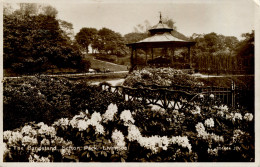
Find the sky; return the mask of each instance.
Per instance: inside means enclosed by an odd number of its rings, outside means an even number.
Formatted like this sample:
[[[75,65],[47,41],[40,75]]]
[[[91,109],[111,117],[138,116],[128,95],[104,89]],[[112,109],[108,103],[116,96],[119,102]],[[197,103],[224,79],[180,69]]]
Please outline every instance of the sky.
[[[249,32],[254,29],[256,4],[251,0],[200,0],[190,1],[186,0],[182,1],[175,1],[170,1],[124,1],[87,1],[75,3],[51,3],[58,11],[58,18],[72,23],[73,25],[75,35],[83,27],[91,27],[99,29],[105,27],[111,29],[124,35],[134,31],[134,27],[139,24],[144,24],[145,20],[148,20],[151,25],[157,24],[159,20],[159,12],[161,12],[163,17],[167,17],[173,19],[176,23],[177,30],[187,36],[191,36],[194,32],[200,34],[213,32],[228,36],[235,36],[241,39],[241,34]]]
[[[200,34],[213,32],[227,36],[235,36],[240,39],[242,33],[251,32],[255,27],[255,17],[256,3],[252,0],[163,0],[159,1],[151,0],[112,0],[108,1],[100,0],[84,0],[65,1],[58,0],[54,1],[39,1],[47,3],[46,2],[58,10],[58,18],[64,20],[73,24],[74,34],[78,33],[81,28],[86,27],[92,27],[98,29],[105,27],[110,29],[123,35],[134,31],[134,27],[139,24],[143,24],[147,19],[152,26],[158,23],[159,19],[159,12],[161,12],[163,17],[172,19],[174,21],[178,31],[186,36],[190,36],[194,33]]]

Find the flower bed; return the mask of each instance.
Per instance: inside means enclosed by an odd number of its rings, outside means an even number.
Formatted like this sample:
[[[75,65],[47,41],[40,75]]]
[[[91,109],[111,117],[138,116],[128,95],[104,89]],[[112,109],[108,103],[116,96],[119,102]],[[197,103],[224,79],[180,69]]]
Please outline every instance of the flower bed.
[[[46,162],[75,161],[88,162],[92,161],[105,162],[125,161],[130,162],[164,161],[167,162],[175,161],[179,162],[192,161],[208,162],[216,161],[220,162],[227,161],[245,161],[249,162],[254,161],[254,117],[252,113],[230,109],[225,106],[209,106],[198,103],[191,105],[189,109],[166,111],[162,109],[156,110],[138,108],[130,110],[120,104],[109,104],[102,112],[96,111],[90,112],[87,110],[75,116],[71,119],[67,118],[62,118],[56,121],[50,126],[40,123],[31,123],[15,130],[4,132],[4,141],[5,145],[4,156],[4,161],[15,161]]]
[[[195,77],[183,72],[182,70],[178,70],[171,68],[143,68],[145,69],[133,71],[133,73],[129,74],[125,80],[124,84],[122,85],[133,87],[138,83],[141,83],[145,85],[150,85],[169,86],[173,85],[192,86],[203,86],[203,82],[198,82]]]

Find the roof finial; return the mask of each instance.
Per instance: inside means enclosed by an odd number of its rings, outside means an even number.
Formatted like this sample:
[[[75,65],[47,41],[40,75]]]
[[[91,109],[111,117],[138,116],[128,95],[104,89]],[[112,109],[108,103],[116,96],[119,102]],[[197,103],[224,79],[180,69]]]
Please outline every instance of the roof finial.
[[[160,14],[160,19],[159,23],[162,23],[162,20],[161,11],[159,12]]]

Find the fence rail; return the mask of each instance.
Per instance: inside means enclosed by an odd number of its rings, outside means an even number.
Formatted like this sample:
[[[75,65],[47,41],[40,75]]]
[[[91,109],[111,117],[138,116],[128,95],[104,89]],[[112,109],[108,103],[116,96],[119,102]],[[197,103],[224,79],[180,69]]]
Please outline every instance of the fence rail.
[[[163,108],[176,108],[185,107],[185,102],[192,102],[199,94],[208,95],[213,94],[215,99],[219,101],[223,104],[233,107],[239,107],[243,106],[248,105],[248,101],[254,100],[254,94],[250,91],[240,89],[233,84],[229,88],[219,87],[192,87],[176,85],[170,86],[146,85],[141,83],[137,83],[133,88],[122,86],[112,86],[106,83],[101,84],[103,90],[106,90],[111,92],[116,93],[122,96],[127,100],[137,100],[141,101],[146,105],[150,104],[154,104],[158,105]],[[252,102],[249,107],[253,107],[254,103]]]

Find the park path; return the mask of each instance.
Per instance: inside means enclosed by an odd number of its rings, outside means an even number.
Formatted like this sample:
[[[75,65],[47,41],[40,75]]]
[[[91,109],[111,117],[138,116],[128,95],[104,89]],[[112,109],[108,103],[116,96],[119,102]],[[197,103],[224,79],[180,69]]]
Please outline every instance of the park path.
[[[105,81],[108,83],[112,85],[113,86],[115,86],[122,85],[125,79],[114,79],[116,80],[111,80]],[[90,83],[93,85],[97,85],[101,82],[94,82]]]
[[[113,73],[128,73],[128,71],[115,71],[117,72],[102,73],[84,73],[68,74],[41,74],[41,76],[57,77],[67,77],[80,76],[84,76],[99,75]],[[13,79],[17,78],[21,78],[26,77],[30,78],[31,77],[35,77],[35,75],[23,75],[25,76],[10,77],[2,77],[5,78],[15,78]]]

